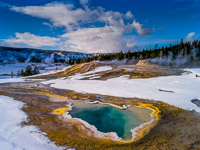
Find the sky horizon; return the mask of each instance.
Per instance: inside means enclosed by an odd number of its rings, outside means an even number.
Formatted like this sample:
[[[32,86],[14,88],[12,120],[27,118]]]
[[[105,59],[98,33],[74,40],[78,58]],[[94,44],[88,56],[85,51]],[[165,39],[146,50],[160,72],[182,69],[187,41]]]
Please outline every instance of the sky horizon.
[[[117,1],[111,0],[56,0],[58,1],[50,0],[0,0],[0,46],[22,47],[37,48],[42,49],[71,51],[89,53],[112,53],[122,51],[136,51],[143,48],[152,47],[156,44],[160,46],[164,46],[178,43],[182,38],[185,41],[191,41],[200,38],[200,0],[173,0],[165,1],[155,0],[151,1],[145,0],[136,1],[132,0],[121,0]]]

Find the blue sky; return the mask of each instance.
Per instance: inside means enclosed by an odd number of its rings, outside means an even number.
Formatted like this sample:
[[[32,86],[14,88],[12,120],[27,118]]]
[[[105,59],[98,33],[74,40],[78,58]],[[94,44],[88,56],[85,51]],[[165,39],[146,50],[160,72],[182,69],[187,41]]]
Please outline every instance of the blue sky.
[[[190,41],[200,38],[200,0],[169,0],[165,1],[159,0],[79,0],[59,0],[55,1],[51,0],[0,0],[0,45],[6,46],[25,47],[29,47],[49,49],[55,49],[86,52],[90,53],[103,52],[117,52],[121,50],[128,51],[129,49],[133,51],[149,46],[153,47],[156,43],[160,46],[179,42],[182,37],[186,41]]]

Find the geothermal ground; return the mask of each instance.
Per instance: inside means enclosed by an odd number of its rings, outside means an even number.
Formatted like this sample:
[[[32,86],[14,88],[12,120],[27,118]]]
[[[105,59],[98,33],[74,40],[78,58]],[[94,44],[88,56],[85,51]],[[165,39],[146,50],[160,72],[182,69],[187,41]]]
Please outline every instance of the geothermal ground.
[[[68,149],[72,148],[79,149],[118,149],[122,150],[135,149],[166,149],[200,149],[200,108],[198,104],[200,97],[199,91],[200,79],[198,76],[200,73],[200,69],[173,70],[150,64],[146,61],[141,61],[136,65],[118,65],[114,64],[94,62],[75,65],[47,73],[26,78],[10,79],[1,79],[0,90],[0,100],[2,109],[6,116],[1,116],[1,120],[5,122],[5,117],[13,121],[8,128],[4,125],[1,132],[5,131],[6,137],[0,137],[4,139],[4,149],[20,148],[25,149],[32,144],[39,146],[34,149]],[[19,137],[26,137],[29,132],[31,137],[30,141],[16,139]],[[104,128],[97,126],[98,121],[103,121]],[[10,114],[15,113],[20,115],[15,117]],[[18,135],[13,133],[18,130]],[[114,126],[121,122],[120,126]],[[132,118],[131,113],[136,117]],[[120,131],[115,131],[120,127]],[[91,118],[96,116],[95,120]],[[44,144],[36,144],[39,142]],[[110,130],[103,130],[106,128]],[[81,113],[77,112],[81,110]],[[84,117],[89,116],[90,118]]]

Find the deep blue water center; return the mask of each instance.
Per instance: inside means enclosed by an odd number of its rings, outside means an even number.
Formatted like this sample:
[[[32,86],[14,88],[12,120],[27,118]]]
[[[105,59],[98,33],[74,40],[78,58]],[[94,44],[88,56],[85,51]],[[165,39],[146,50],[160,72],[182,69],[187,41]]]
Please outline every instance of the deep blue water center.
[[[77,108],[76,104],[69,113],[70,113],[73,118],[79,118],[89,123],[90,124],[95,126],[98,130],[99,131],[106,133],[109,132],[116,132],[118,136],[125,139],[129,139],[132,137],[132,133],[129,131],[132,129],[141,124],[142,124],[142,121],[138,119],[138,118],[134,113],[127,110],[122,110],[112,107],[108,105],[96,104],[84,104],[83,108],[79,105]]]

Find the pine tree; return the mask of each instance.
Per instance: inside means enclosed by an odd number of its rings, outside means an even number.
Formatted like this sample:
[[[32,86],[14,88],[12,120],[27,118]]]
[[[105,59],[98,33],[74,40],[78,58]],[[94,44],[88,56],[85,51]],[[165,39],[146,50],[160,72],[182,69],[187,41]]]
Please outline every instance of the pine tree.
[[[22,68],[20,74],[21,76],[25,76],[24,70]]]
[[[29,64],[26,68],[25,72],[25,76],[33,75],[32,74],[32,68]]]
[[[124,55],[122,51],[122,49],[118,55],[118,59],[120,60],[124,59]]]
[[[35,75],[40,73],[38,68],[39,67],[35,66],[32,72],[32,75]]]
[[[127,59],[130,60],[132,58],[130,50],[127,52]]]

